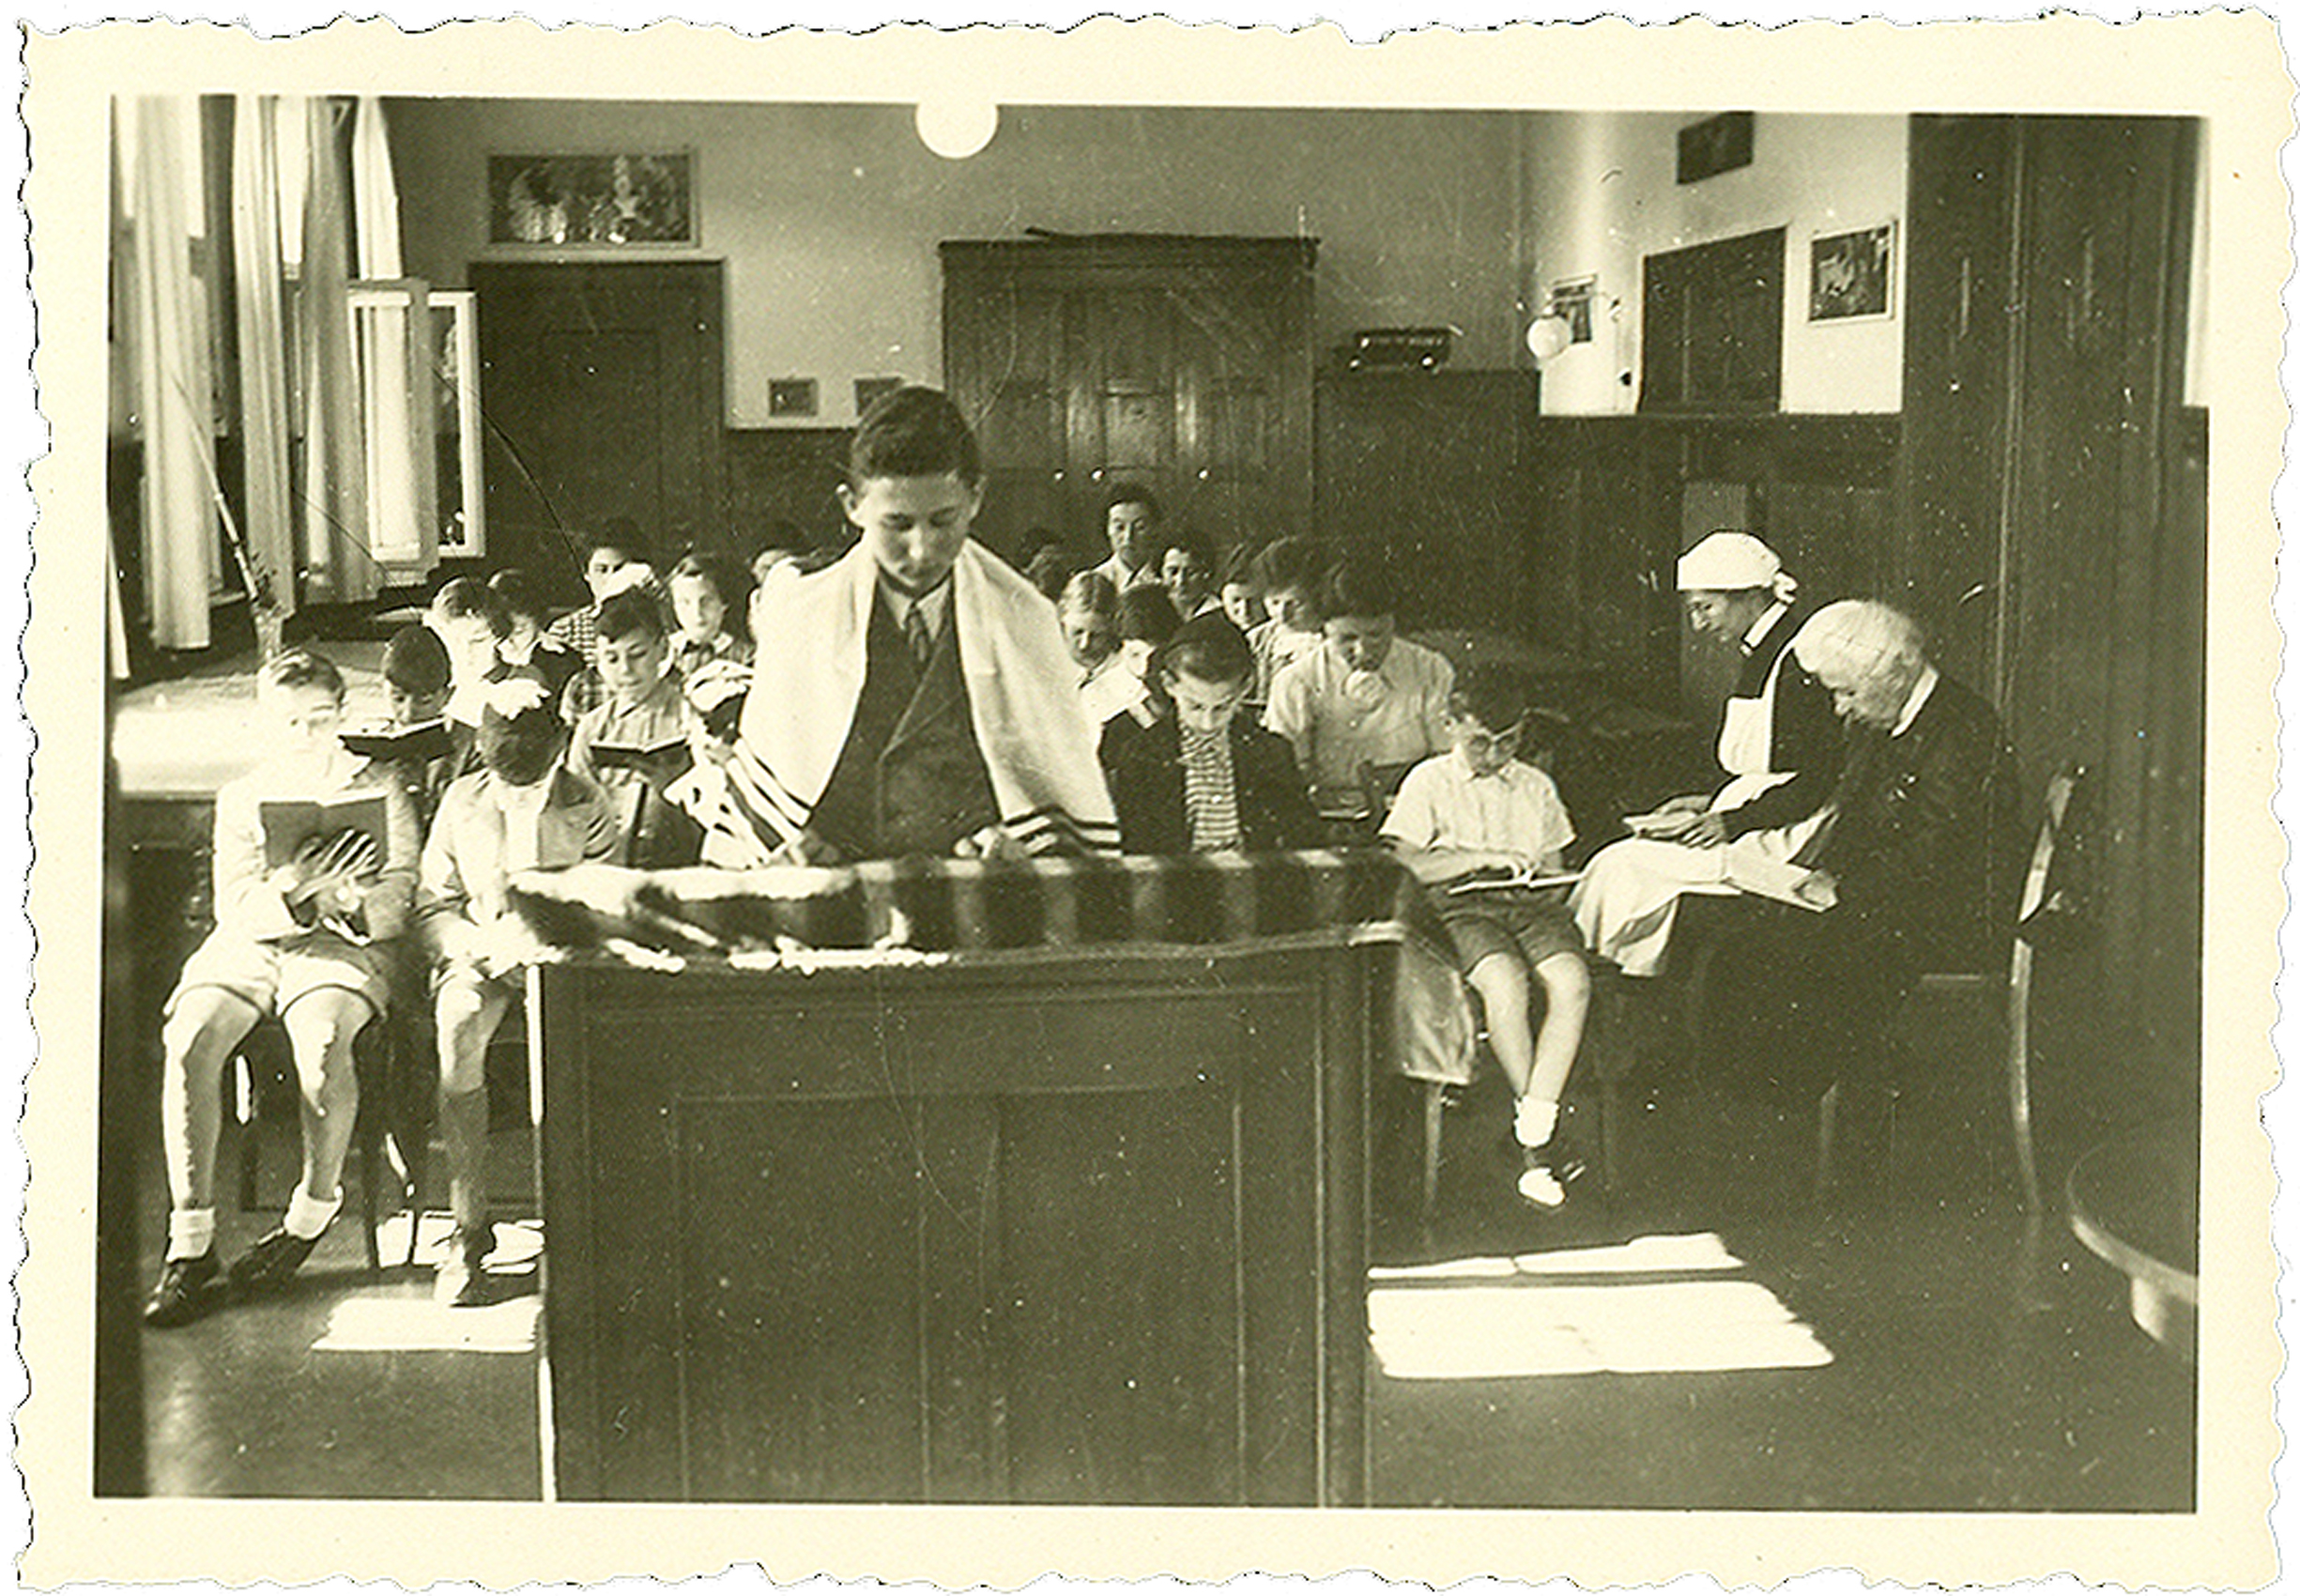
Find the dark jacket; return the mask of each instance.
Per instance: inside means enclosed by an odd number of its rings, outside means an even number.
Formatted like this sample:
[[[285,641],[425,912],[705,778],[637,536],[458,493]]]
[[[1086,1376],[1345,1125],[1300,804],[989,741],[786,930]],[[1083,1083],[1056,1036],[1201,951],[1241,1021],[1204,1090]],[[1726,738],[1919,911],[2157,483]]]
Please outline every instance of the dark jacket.
[[[1099,752],[1118,820],[1124,852],[1133,854],[1178,854],[1191,852],[1178,724],[1169,715],[1145,725],[1128,713],[1112,717],[1103,731]],[[1311,806],[1288,742],[1241,714],[1230,726],[1230,742],[1244,851],[1274,852],[1324,846],[1326,829]]]
[[[1860,938],[1885,937],[1925,969],[1967,969],[1992,966],[2010,928],[2023,853],[2016,766],[1995,711],[1974,692],[1943,676],[1907,730],[1897,739],[1879,727],[1849,726],[1844,769],[1832,793],[1838,814],[1799,858],[1830,872],[1837,880],[1839,905],[1830,915]],[[1765,809],[1785,789],[1775,789],[1736,813],[1777,825],[1799,816],[1766,821]]]

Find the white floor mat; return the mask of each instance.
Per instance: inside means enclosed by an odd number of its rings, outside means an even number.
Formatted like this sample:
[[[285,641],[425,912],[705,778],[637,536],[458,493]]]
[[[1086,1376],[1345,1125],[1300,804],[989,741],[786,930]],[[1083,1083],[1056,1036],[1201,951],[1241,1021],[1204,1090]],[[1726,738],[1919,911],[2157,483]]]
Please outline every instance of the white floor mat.
[[[1375,1287],[1368,1297],[1372,1346],[1383,1373],[1396,1379],[1477,1379],[1610,1373],[1619,1373],[1817,1367],[1832,1361],[1829,1349],[1764,1286],[1741,1280],[1562,1286],[1515,1279],[1508,1283]]]

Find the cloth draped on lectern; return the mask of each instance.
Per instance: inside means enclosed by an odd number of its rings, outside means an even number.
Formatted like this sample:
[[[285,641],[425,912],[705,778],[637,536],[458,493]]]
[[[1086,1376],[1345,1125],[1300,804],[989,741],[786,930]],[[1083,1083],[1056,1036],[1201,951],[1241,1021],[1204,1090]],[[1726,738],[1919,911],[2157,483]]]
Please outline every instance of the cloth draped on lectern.
[[[1465,1082],[1475,1043],[1468,1006],[1453,964],[1451,943],[1419,882],[1386,852],[1371,851],[1000,860],[910,859],[830,867],[784,867],[743,872],[702,868],[646,872],[596,865],[521,876],[512,884],[512,906],[542,944],[565,955],[630,952],[680,960],[765,963],[814,950],[880,950],[891,964],[928,956],[983,959],[1049,949],[1263,945],[1391,941],[1400,944],[1397,1067],[1417,1078]]]

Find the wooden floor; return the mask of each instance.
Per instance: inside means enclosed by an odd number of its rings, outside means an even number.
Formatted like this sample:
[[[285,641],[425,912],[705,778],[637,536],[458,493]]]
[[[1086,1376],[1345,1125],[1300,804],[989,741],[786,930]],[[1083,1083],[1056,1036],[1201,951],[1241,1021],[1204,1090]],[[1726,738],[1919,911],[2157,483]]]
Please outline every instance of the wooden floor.
[[[2194,1377],[2125,1317],[2121,1279],[2078,1246],[2057,1217],[2028,1246],[2002,1169],[1957,1126],[1905,1115],[1892,1155],[1871,1159],[1859,1190],[1825,1210],[1806,1199],[1810,1129],[1733,1103],[1657,1098],[1638,1128],[1644,1176],[1636,1192],[1610,1202],[1585,1185],[1557,1216],[1520,1209],[1494,1156],[1506,1105],[1483,1084],[1448,1116],[1449,1159],[1435,1224],[1394,1217],[1377,1236],[1376,1260],[1392,1266],[1602,1245],[1651,1235],[1710,1231],[1830,1349],[1825,1367],[1452,1379],[1372,1379],[1374,1498],[1385,1505],[2180,1511],[2193,1506]],[[425,1349],[428,1277],[419,1266],[369,1281],[353,1227],[340,1221],[284,1299],[226,1311],[184,1330],[142,1333],[151,1491],[165,1495],[534,1499],[541,1490],[536,1353]],[[391,1348],[332,1351],[322,1338],[377,1318],[415,1329]],[[528,1155],[524,1132],[498,1132],[494,1156],[506,1183]],[[227,1253],[269,1223],[267,1214],[224,1215]],[[146,1281],[159,1254],[161,1203],[146,1203]],[[516,1318],[521,1284],[512,1276],[494,1315],[498,1328]]]

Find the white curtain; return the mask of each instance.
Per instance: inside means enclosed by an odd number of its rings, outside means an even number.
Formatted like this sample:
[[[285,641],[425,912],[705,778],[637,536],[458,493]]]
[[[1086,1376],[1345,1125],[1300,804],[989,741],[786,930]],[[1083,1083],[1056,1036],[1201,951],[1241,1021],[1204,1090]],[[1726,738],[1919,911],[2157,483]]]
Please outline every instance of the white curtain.
[[[348,298],[350,272],[350,173],[337,130],[352,109],[349,101],[314,98],[305,102],[306,190],[302,219],[301,288],[297,302],[303,394],[303,558],[307,596],[344,602],[371,597],[378,586],[368,527],[365,451]]]
[[[291,383],[281,224],[283,195],[282,101],[276,97],[241,96],[235,104],[233,168],[235,272],[245,484],[245,532],[251,557],[284,611],[296,606],[296,534],[289,444]],[[294,166],[300,167],[302,131],[299,114],[287,149]]]
[[[212,398],[206,298],[192,259],[201,146],[198,102],[191,97],[123,97],[115,103],[115,164],[122,225],[115,236],[130,256],[121,339],[144,459],[142,502],[144,586],[154,642],[166,649],[207,648],[218,527],[213,470]]]

